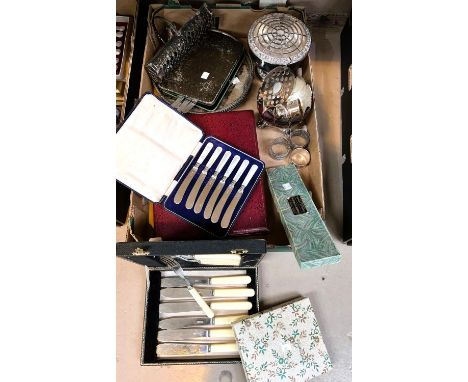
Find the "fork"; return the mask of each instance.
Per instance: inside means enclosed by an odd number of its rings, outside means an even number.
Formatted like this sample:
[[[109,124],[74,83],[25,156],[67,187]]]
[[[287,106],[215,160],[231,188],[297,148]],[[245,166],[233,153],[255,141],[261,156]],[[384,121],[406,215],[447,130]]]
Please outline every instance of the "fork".
[[[159,256],[160,260],[174,271],[177,276],[184,280],[187,285],[187,289],[206,315],[210,318],[214,318],[214,313],[208,305],[203,299],[195,288],[193,288],[189,281],[186,278],[183,272],[183,270],[179,263],[172,258],[168,256]]]

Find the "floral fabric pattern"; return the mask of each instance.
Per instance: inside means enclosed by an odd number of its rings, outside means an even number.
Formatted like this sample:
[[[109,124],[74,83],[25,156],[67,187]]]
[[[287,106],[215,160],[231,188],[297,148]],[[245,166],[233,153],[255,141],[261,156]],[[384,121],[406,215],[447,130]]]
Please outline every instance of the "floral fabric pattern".
[[[280,306],[269,311],[256,314],[233,324],[233,328],[238,344],[242,362],[246,376],[248,382],[275,382],[279,381],[296,382],[308,381],[313,378],[328,371],[333,367],[324,343],[309,298],[305,298]]]

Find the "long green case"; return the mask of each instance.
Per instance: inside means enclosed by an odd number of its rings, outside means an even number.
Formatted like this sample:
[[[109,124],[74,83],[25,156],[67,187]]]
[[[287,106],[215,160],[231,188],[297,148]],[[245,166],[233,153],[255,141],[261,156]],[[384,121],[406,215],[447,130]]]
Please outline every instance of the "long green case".
[[[338,263],[341,259],[341,255],[336,248],[328,230],[317,209],[295,166],[292,164],[289,165],[272,168],[267,169],[269,186],[276,208],[280,214],[281,220],[296,258],[301,268],[313,268],[328,264]]]

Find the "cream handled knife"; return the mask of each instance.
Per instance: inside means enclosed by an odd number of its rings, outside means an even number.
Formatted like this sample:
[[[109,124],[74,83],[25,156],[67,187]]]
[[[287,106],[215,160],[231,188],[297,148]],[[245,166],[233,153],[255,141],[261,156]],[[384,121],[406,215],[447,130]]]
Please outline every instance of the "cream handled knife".
[[[222,151],[222,147],[217,147],[199,176],[188,197],[186,201],[185,206],[187,209],[191,209],[193,206],[196,198],[198,194],[200,188],[209,170],[212,166]]]
[[[240,155],[235,155],[230,164],[228,168],[220,182],[218,183],[207,204],[204,211],[204,218],[209,219],[212,213],[216,202],[218,197],[224,186],[226,181],[229,177],[234,169],[237,165],[240,159]]]
[[[192,328],[186,328],[184,329],[176,329],[162,330],[158,332],[158,342],[173,342],[196,343],[228,342],[235,342],[235,336],[232,328],[226,328],[222,329],[218,328],[214,329]]]
[[[258,169],[258,165],[252,165],[250,169],[241,186],[236,193],[236,194],[229,205],[222,219],[221,224],[221,228],[227,228],[231,220],[233,213],[237,206],[243,194],[245,187],[249,184],[257,170]]]
[[[225,287],[230,286],[234,287],[248,285],[251,281],[251,277],[247,275],[240,275],[238,276],[209,277],[184,277],[189,281],[192,286],[199,287],[206,287],[221,286]],[[186,285],[185,281],[177,277],[167,277],[161,279],[161,288],[174,287],[185,287]]]
[[[231,299],[238,300],[245,297],[253,297],[255,294],[255,290],[250,288],[220,288],[216,289],[201,289],[197,292],[207,301],[218,299]],[[160,298],[162,301],[185,300],[193,300],[189,292],[186,288],[163,288],[160,292]]]
[[[195,327],[202,328],[231,328],[231,324],[235,321],[248,317],[247,315],[229,315],[227,316],[216,316],[212,318],[204,317],[180,317],[170,318],[159,320],[159,329],[179,329]]]
[[[198,171],[199,167],[203,162],[213,147],[213,145],[210,141],[206,146],[202,153],[197,160],[195,164],[185,178],[179,188],[174,198],[174,203],[180,204],[191,181]]]
[[[212,223],[217,223],[220,217],[222,211],[225,205],[227,200],[232,192],[236,184],[246,169],[249,163],[249,160],[244,160],[241,165],[234,177],[232,181],[227,188],[219,201],[216,206],[211,217]]]
[[[217,167],[215,171],[210,178],[202,191],[200,195],[197,199],[195,204],[194,211],[195,213],[199,213],[201,211],[207,196],[215,182],[219,174],[222,170],[226,164],[231,155],[231,151],[226,151]]]
[[[193,315],[194,316],[205,313],[196,302],[164,302],[159,305],[159,312],[160,318],[165,318],[187,316]],[[243,300],[245,301],[228,301],[214,302],[210,303],[210,308],[219,315],[224,314],[243,314],[252,308],[252,303],[249,301]]]
[[[239,357],[238,347],[236,343],[232,342],[233,343],[217,344],[189,344],[177,343],[173,344],[169,343],[158,345],[156,351],[158,358],[174,359],[195,358],[235,358]]]

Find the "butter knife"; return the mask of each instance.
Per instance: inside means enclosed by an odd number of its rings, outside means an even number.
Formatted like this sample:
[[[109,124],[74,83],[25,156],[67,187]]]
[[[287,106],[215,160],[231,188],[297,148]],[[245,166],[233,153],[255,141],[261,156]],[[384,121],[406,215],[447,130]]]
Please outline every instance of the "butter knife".
[[[195,343],[229,342],[235,342],[235,336],[232,328],[226,328],[222,329],[218,328],[214,329],[192,328],[186,328],[184,329],[178,329],[162,330],[158,332],[158,342],[172,342]]]
[[[250,288],[219,288],[215,289],[202,289],[198,291],[205,301],[225,299],[236,299],[238,300],[244,297],[253,297],[255,294],[255,290]],[[193,300],[192,296],[186,288],[163,288],[160,292],[160,297],[161,301],[188,300]]]
[[[158,358],[173,359],[196,358],[239,358],[238,345],[234,341],[233,343],[219,344],[185,344],[181,343],[171,344],[170,343],[158,345],[156,351]]]
[[[244,160],[239,169],[235,175],[232,181],[227,188],[219,201],[216,206],[211,217],[211,221],[214,223],[217,223],[220,217],[222,211],[225,205],[227,200],[232,192],[237,182],[242,175],[249,164],[249,160]]]
[[[222,287],[233,286],[243,286],[249,284],[251,281],[251,277],[247,275],[242,275],[238,276],[211,277],[195,277],[185,276],[193,287],[197,287],[224,286]],[[186,283],[178,277],[167,277],[161,279],[161,288],[174,287],[185,287]]]
[[[213,145],[210,141],[206,146],[202,153],[197,160],[195,164],[185,178],[174,197],[174,204],[180,204],[191,181],[196,174],[198,170],[200,165],[202,164],[206,157],[213,147]]]
[[[194,209],[194,212],[198,214],[201,211],[207,196],[209,192],[213,186],[219,174],[222,170],[226,164],[231,155],[231,151],[226,151],[217,167],[216,167],[215,171],[211,176],[207,183],[203,189],[199,197],[197,198]]]
[[[204,313],[200,306],[195,302],[164,302],[159,305],[159,317],[162,318],[178,317],[183,316],[197,316]],[[252,303],[249,301],[243,300],[245,301],[231,301],[213,302],[209,304],[210,308],[215,312],[215,315],[232,314],[243,314],[252,308]]]
[[[240,159],[240,155],[235,155],[223,177],[216,187],[214,191],[209,199],[204,211],[204,218],[208,220],[211,216],[218,197],[224,186],[226,181],[229,177],[234,169],[237,165]]]
[[[192,208],[201,186],[209,170],[212,166],[222,151],[222,147],[217,147],[199,176],[188,197],[186,201],[185,206],[188,210]]]
[[[214,327],[219,328],[230,328],[232,323],[235,321],[248,317],[247,315],[230,315],[226,316],[216,316],[211,319],[205,316],[203,317],[184,317],[178,318],[178,317],[159,320],[159,329],[180,329],[193,327],[206,328],[210,328]]]
[[[257,164],[250,167],[250,169],[241,186],[236,193],[228,207],[221,221],[221,227],[226,228],[228,227],[232,217],[233,213],[237,206],[243,194],[245,188],[249,184],[252,179],[258,168]]]

